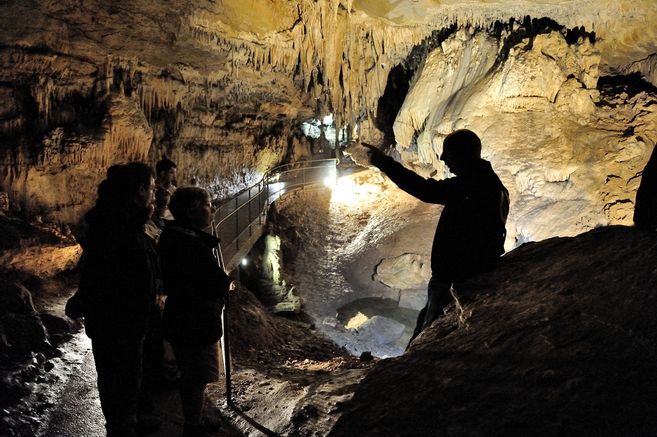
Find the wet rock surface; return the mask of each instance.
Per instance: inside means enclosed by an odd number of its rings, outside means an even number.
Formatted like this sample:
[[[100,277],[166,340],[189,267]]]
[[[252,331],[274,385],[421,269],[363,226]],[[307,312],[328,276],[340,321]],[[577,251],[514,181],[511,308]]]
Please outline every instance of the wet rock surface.
[[[69,272],[79,257],[79,246],[68,230],[56,225],[43,223],[39,220],[30,221],[0,213],[0,241],[3,249],[0,261],[0,409],[0,435],[34,435],[42,425],[44,417],[58,399],[62,385],[72,370],[70,364],[75,361],[65,345],[72,337],[77,327],[66,318],[63,311],[65,300],[72,291]]]

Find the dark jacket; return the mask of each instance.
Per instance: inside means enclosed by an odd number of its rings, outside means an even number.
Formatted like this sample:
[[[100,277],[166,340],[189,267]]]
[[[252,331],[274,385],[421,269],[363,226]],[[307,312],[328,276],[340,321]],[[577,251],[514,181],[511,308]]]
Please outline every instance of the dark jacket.
[[[651,156],[643,171],[641,182],[636,195],[634,215],[634,221],[635,225],[654,230],[657,229],[657,146],[655,146]]]
[[[221,336],[221,313],[231,280],[219,266],[211,250],[219,244],[216,238],[204,232],[187,227],[173,221],[162,233],[158,246],[163,268],[163,290],[167,296],[163,318],[164,337],[172,343],[195,344],[210,344],[217,341]]]
[[[504,242],[506,235],[505,225],[509,207],[508,192],[492,168],[489,162],[481,159],[476,162],[471,172],[464,176],[458,176],[442,180],[426,179],[405,168],[391,158],[384,155],[374,155],[373,164],[386,174],[391,180],[403,190],[424,202],[444,205],[433,240],[431,263],[433,276],[448,281],[458,280],[491,267],[504,251]]]
[[[159,266],[156,250],[151,240],[144,234],[143,227],[148,212],[133,205],[120,208],[114,200],[101,198],[94,207],[86,214],[85,219],[89,225],[87,234],[82,243],[84,250],[81,265],[81,275],[78,295],[85,320],[85,331],[90,338],[104,338],[140,337],[145,335],[159,285]]]

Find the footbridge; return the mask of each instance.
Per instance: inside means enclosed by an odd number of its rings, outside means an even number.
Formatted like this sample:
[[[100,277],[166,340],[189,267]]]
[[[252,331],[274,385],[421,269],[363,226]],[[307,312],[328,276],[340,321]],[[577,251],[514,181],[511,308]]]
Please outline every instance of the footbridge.
[[[267,172],[259,182],[224,201],[216,210],[213,222],[213,232],[219,239],[226,270],[233,270],[261,235],[266,222],[268,207],[285,193],[311,185],[334,182],[337,176],[337,159],[320,159],[304,161],[278,166]]]

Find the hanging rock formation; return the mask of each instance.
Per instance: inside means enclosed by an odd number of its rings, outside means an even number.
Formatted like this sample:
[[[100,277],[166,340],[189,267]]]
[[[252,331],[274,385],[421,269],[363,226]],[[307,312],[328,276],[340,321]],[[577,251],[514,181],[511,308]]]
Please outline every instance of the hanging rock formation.
[[[263,173],[289,156],[299,156],[288,148],[298,142],[298,122],[333,113],[336,127],[347,127],[347,138],[394,142],[407,164],[442,170],[434,155],[446,133],[456,127],[470,127],[481,134],[489,156],[513,190],[511,243],[577,232],[605,223],[627,223],[638,175],[655,140],[651,94],[613,92],[607,97],[597,80],[602,76],[631,73],[654,84],[655,21],[657,6],[654,2],[618,0],[601,4],[588,1],[471,3],[332,0],[286,2],[200,1],[169,4],[143,0],[121,5],[105,0],[84,3],[68,1],[55,3],[8,1],[2,7],[0,44],[0,187],[9,193],[12,208],[31,214],[47,212],[47,219],[69,222],[78,220],[93,200],[95,187],[110,163],[136,159],[155,161],[165,153],[178,163],[182,185],[194,178],[221,197],[258,180]],[[557,215],[569,220],[570,224],[545,226],[545,218]]]

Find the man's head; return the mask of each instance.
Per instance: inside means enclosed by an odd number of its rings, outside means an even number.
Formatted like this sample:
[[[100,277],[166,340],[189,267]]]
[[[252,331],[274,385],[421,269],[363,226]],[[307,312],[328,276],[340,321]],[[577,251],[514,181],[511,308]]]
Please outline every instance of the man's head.
[[[131,202],[143,207],[150,208],[154,200],[154,183],[152,167],[144,163],[138,162],[130,162],[132,163],[111,166],[108,170],[108,178],[99,185],[98,191],[99,197],[111,197],[117,202],[126,204]]]
[[[452,173],[457,175],[471,168],[472,164],[481,158],[481,142],[478,136],[472,131],[465,129],[461,129],[453,132],[446,137],[443,143],[443,152],[440,158],[445,163]]]
[[[175,183],[176,178],[177,174],[177,168],[176,164],[172,161],[165,157],[156,163],[156,172],[158,183],[159,183],[165,186],[168,186]]]
[[[209,194],[206,190],[196,187],[183,187],[177,189],[171,197],[169,204],[169,209],[176,220],[184,224],[197,229],[203,229],[207,227],[211,224],[214,211]]]

